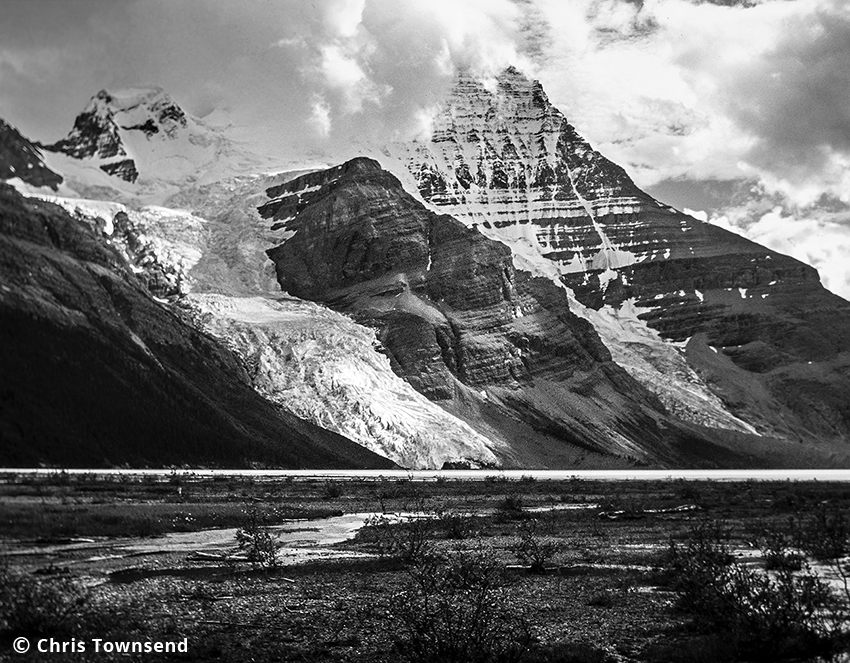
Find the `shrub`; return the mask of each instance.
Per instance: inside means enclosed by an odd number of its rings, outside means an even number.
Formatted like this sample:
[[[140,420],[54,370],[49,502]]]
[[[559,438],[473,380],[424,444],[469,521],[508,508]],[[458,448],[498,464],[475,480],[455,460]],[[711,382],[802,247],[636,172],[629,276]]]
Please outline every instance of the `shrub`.
[[[0,567],[0,630],[14,634],[74,635],[80,630],[91,608],[89,591],[69,577],[36,578],[28,574]]]
[[[615,601],[613,595],[609,592],[605,591],[601,591],[593,594],[587,601],[587,605],[597,607],[609,608],[614,606]]]
[[[496,506],[496,514],[498,519],[503,520],[510,520],[521,519],[525,517],[525,513],[523,507],[523,501],[521,495],[512,493],[505,496]]]
[[[268,512],[260,509],[255,505],[251,504],[243,510],[244,522],[237,530],[236,537],[240,550],[245,553],[253,566],[269,570],[276,569],[279,565],[277,552],[280,545],[277,536],[273,531],[271,525],[272,518]]]
[[[821,504],[810,518],[800,520],[794,524],[797,545],[814,558],[820,560],[834,560],[850,553],[850,520],[847,513],[834,506]]]
[[[843,616],[850,623],[850,561],[843,559],[850,551],[850,520],[846,511],[841,511],[837,506],[821,504],[812,517],[796,525],[795,529],[797,544],[810,555],[816,559],[828,562],[840,582],[840,590],[843,601]]]
[[[696,482],[677,477],[671,484],[677,497],[690,502],[695,502],[702,501],[703,497],[700,487]]]
[[[461,540],[469,538],[475,534],[475,521],[473,516],[455,511],[439,509],[435,513],[435,519],[441,528],[446,539]]]
[[[520,660],[532,639],[527,621],[510,610],[509,598],[503,586],[503,569],[489,553],[454,550],[444,557],[429,557],[411,569],[408,586],[391,598],[387,612],[392,627],[400,633],[399,648],[407,660],[416,662],[467,663],[511,663]]]
[[[335,499],[340,498],[343,494],[343,490],[342,486],[340,482],[327,481],[324,485],[324,491],[325,497],[331,499]]]
[[[792,549],[792,536],[786,532],[779,529],[760,528],[752,538],[751,544],[760,550],[767,570],[782,570],[797,571],[801,570],[806,559],[799,551]]]
[[[842,637],[837,600],[824,582],[810,572],[796,573],[786,565],[771,573],[733,563],[728,550],[728,534],[715,524],[707,523],[696,527],[683,544],[671,543],[668,553],[667,566],[673,589],[679,592],[680,607],[699,617],[702,624],[711,632],[726,633],[741,655],[754,659],[771,661],[794,657],[832,654],[840,645]],[[777,554],[788,556],[787,550]]]
[[[538,521],[528,521],[521,526],[518,539],[512,547],[512,551],[520,562],[528,566],[531,573],[545,573],[547,563],[561,550],[560,542],[547,537],[540,536]]]
[[[385,516],[381,515],[368,518],[361,531],[362,538],[371,541],[379,555],[396,559],[406,564],[416,564],[433,553],[434,545],[429,532],[429,523],[427,518],[412,515],[404,517],[401,521],[395,521]]]

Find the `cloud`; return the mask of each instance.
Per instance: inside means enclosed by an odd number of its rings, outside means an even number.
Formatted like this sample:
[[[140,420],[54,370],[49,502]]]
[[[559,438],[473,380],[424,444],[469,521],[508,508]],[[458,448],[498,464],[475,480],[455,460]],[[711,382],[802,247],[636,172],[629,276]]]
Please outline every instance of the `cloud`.
[[[773,224],[795,239],[796,251],[830,270],[829,257],[843,252],[845,225],[820,208],[824,195],[850,203],[850,6],[843,0],[570,0],[317,0],[313,4],[297,0],[180,0],[77,0],[66,2],[31,0],[6,5],[0,28],[0,115],[34,138],[53,141],[68,131],[75,115],[98,89],[153,84],[164,86],[188,111],[200,116],[225,107],[243,138],[292,162],[300,158],[335,160],[358,154],[362,147],[429,135],[431,118],[458,70],[471,70],[487,78],[512,63],[540,79],[552,100],[597,148],[627,169],[642,187],[673,181],[745,181],[757,184],[756,206],[745,206],[739,198],[708,213],[770,242],[782,239],[766,230]],[[772,217],[766,201],[783,209]],[[813,239],[805,240],[793,228],[803,228]],[[708,210],[695,200],[689,207]]]
[[[648,186],[667,178],[717,179],[756,178],[798,206],[812,204],[824,191],[848,201],[850,190],[850,6],[840,0],[769,1],[757,3],[698,3],[685,0],[648,0],[641,2],[582,0],[570,4],[541,0],[544,20],[553,28],[569,21],[572,27],[557,37],[550,59],[538,60],[539,74],[555,103],[565,106],[571,120],[611,157],[629,167],[640,185]]]
[[[825,190],[848,201],[848,157],[850,153],[850,9],[846,3],[830,2],[769,3],[755,8],[731,11],[750,17],[736,30],[737,46],[732,46],[727,36],[716,46],[721,53],[732,48],[720,76],[717,62],[702,45],[685,48],[677,55],[687,75],[709,103],[706,110],[730,120],[737,133],[748,138],[751,144],[740,153],[741,171],[759,176],[769,188],[782,192],[797,205],[811,205]]]
[[[670,178],[713,179],[755,178],[803,206],[827,191],[837,196],[850,196],[850,7],[842,0],[773,0],[758,2],[667,0],[427,0],[328,0],[318,1],[140,0],[79,0],[63,3],[36,1],[10,4],[0,25],[0,82],[4,89],[0,113],[25,125],[36,137],[55,138],[67,130],[73,114],[99,88],[154,83],[166,88],[191,111],[201,114],[224,105],[270,149],[296,151],[311,145],[330,150],[339,144],[409,137],[423,132],[423,113],[436,107],[457,70],[470,69],[487,76],[512,63],[540,78],[553,101],[602,152],[627,167],[642,187]]]
[[[339,144],[406,137],[422,133],[422,111],[433,109],[461,68],[490,76],[510,64],[526,65],[531,61],[522,44],[527,38],[525,9],[511,0],[471,0],[461,3],[448,0],[326,0],[308,4],[299,0],[231,2],[227,0],[131,0],[121,3],[87,0],[63,3],[36,1],[12,4],[0,27],[0,81],[4,88],[0,111],[38,138],[56,139],[68,130],[75,114],[98,89],[156,83],[166,89],[191,112],[210,113],[212,104],[225,105],[243,126],[252,126],[257,141],[270,149],[295,152],[310,146],[331,150]],[[46,49],[58,56],[50,66],[36,66]],[[23,72],[29,76],[10,87],[11,78]]]

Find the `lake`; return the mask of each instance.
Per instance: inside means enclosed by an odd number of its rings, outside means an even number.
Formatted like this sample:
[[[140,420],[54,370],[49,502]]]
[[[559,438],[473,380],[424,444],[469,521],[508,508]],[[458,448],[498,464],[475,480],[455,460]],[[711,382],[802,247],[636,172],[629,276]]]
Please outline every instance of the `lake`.
[[[304,480],[389,480],[408,479],[413,481],[458,480],[482,481],[491,478],[503,478],[507,480],[517,480],[527,477],[542,481],[584,480],[629,481],[687,480],[742,481],[813,481],[850,482],[850,469],[802,469],[736,470],[732,469],[706,470],[499,470],[492,469],[482,470],[250,470],[228,469],[61,469],[70,475],[92,474],[97,475],[161,477],[181,476],[214,477],[249,477],[261,480],[288,478]],[[25,469],[0,469],[0,481],[23,475],[47,476],[61,471],[56,469],[29,468]]]

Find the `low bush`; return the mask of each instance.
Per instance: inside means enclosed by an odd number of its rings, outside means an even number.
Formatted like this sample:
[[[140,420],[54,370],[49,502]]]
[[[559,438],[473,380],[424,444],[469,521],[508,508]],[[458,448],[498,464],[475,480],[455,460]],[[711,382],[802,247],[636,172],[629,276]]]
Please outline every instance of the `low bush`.
[[[81,630],[83,623],[91,608],[90,592],[70,578],[61,576],[57,577],[37,578],[29,574],[0,567],[0,631],[12,634],[30,634],[71,635]]]
[[[476,532],[476,522],[473,516],[455,511],[449,510],[438,510],[435,514],[435,518],[442,530],[443,535],[446,539],[457,540],[463,540],[472,537]]]
[[[386,613],[392,629],[401,635],[397,647],[406,660],[415,662],[468,663],[512,663],[520,661],[526,652],[531,641],[528,621],[511,610],[510,598],[504,585],[503,567],[487,552],[454,550],[443,556],[429,556],[410,569],[408,586],[391,597]]]
[[[531,573],[542,574],[555,555],[559,553],[562,547],[560,542],[550,537],[541,535],[540,531],[541,527],[538,521],[527,521],[519,527],[519,537],[512,547],[512,551],[520,563],[527,565]]]
[[[496,515],[497,519],[502,521],[522,519],[526,518],[522,497],[516,493],[512,493],[507,495],[496,504]]]
[[[794,521],[792,526],[796,534],[796,544],[814,558],[818,560],[834,560],[842,557],[850,553],[850,516],[847,512],[829,504],[820,504],[808,518],[799,518]]]
[[[371,543],[378,554],[383,557],[393,558],[409,565],[416,564],[433,553],[434,545],[430,530],[430,519],[424,516],[412,515],[404,517],[400,520],[392,519],[383,515],[369,517],[360,532],[359,538]]]
[[[735,563],[728,550],[728,533],[714,523],[704,523],[695,528],[682,543],[671,542],[666,564],[672,588],[679,593],[679,607],[700,618],[700,623],[709,632],[727,634],[730,642],[734,642],[737,655],[750,660],[774,661],[793,658],[831,655],[843,646],[844,638],[840,606],[827,584],[809,571],[796,572],[785,564],[775,571],[769,572]],[[787,558],[787,550],[776,553]]]
[[[614,597],[612,593],[605,591],[600,591],[591,595],[587,602],[587,606],[607,608],[613,607],[615,603]]]
[[[330,499],[335,499],[340,498],[343,494],[343,488],[341,482],[327,481],[324,485],[324,496]]]
[[[0,643],[17,636],[66,638],[91,636],[104,637],[112,635],[126,636],[139,631],[141,624],[138,620],[138,609],[120,599],[104,599],[77,579],[60,572],[36,576],[21,570],[14,569],[0,562]]]
[[[268,570],[276,569],[279,565],[278,550],[280,546],[277,535],[271,527],[272,517],[270,513],[252,504],[243,509],[244,520],[236,533],[236,540],[241,551],[246,554],[248,561],[256,567]]]
[[[751,537],[750,544],[761,551],[766,570],[779,570],[798,571],[802,569],[805,562],[805,556],[793,547],[793,534],[783,528],[774,527],[759,527]]]

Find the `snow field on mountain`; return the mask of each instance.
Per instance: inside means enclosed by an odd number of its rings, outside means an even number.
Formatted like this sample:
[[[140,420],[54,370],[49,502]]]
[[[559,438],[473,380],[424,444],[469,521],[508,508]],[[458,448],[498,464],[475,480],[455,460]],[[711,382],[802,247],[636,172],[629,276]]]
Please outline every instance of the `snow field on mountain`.
[[[214,294],[191,294],[184,302],[201,328],[220,339],[243,358],[255,387],[261,394],[298,416],[343,435],[405,467],[412,468],[439,468],[447,461],[468,461],[473,465],[498,464],[490,442],[467,425],[424,397],[392,372],[388,358],[376,351],[373,331],[319,305],[293,298],[231,297]]]

